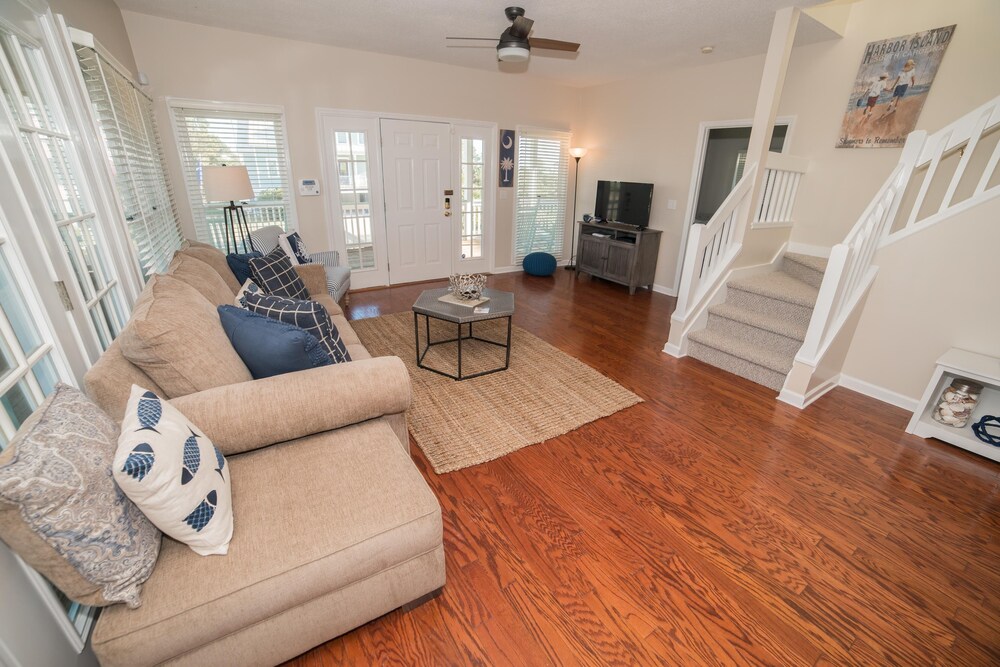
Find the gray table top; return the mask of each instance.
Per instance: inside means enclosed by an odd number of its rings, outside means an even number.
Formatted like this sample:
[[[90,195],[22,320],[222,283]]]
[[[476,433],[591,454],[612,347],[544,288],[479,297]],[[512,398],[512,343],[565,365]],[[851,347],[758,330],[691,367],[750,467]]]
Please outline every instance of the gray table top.
[[[509,292],[500,291],[487,288],[483,290],[483,295],[489,297],[489,301],[480,305],[489,309],[487,313],[475,313],[474,308],[438,301],[439,297],[449,293],[448,287],[423,291],[414,304],[412,310],[416,313],[427,315],[435,318],[457,323],[464,323],[510,316],[514,314],[514,295]]]

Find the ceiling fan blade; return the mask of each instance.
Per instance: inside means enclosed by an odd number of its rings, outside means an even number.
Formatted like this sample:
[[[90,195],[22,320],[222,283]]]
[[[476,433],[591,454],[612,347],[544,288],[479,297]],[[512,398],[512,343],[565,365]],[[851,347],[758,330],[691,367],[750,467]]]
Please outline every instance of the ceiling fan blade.
[[[485,38],[487,37],[446,37],[446,40],[468,40],[487,41],[496,42],[498,38],[494,37]]]
[[[540,38],[529,38],[530,47],[534,49],[544,49],[571,52],[577,52],[581,44],[564,41]]]
[[[511,36],[517,38],[522,39],[527,38],[533,25],[534,21],[523,16],[517,16],[513,21],[512,25],[509,29]]]

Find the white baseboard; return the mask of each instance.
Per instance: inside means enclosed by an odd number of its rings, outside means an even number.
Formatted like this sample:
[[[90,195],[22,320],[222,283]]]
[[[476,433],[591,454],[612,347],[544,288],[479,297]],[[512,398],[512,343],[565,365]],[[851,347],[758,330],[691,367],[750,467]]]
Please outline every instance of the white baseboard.
[[[832,248],[828,247],[807,244],[796,242],[789,242],[788,247],[789,252],[823,258],[829,258],[831,253]]]
[[[888,389],[851,376],[841,374],[839,382],[840,386],[852,390],[911,412],[916,411],[919,406],[919,399],[908,397]]]
[[[652,289],[654,292],[664,294],[670,296],[675,297],[677,296],[677,292],[676,288],[672,287],[668,287],[654,283]]]
[[[665,345],[662,351],[667,354],[672,356],[676,358],[681,358],[686,356],[681,350],[681,348],[668,342]]]
[[[491,274],[499,274],[515,272],[523,271],[523,268],[520,266],[505,266],[503,267],[496,267],[492,270]]]
[[[839,373],[813,389],[805,395],[782,388],[777,400],[784,402],[800,409],[803,409],[834,388],[838,386],[841,377]]]

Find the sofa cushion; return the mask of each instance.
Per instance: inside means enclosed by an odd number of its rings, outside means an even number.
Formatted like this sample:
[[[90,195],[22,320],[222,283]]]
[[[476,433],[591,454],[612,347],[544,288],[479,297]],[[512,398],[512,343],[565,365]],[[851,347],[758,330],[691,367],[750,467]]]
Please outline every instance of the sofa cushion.
[[[255,379],[263,378],[333,364],[330,355],[315,336],[296,326],[231,305],[218,306],[221,323],[233,346]]]
[[[234,509],[239,524],[226,559],[199,558],[184,546],[165,538],[157,568],[146,584],[144,607],[133,611],[113,606],[99,620],[92,639],[96,653],[111,664],[128,664],[131,656],[141,655],[144,663],[157,664],[332,592],[373,576],[440,546],[442,539],[440,510],[437,500],[385,421],[374,420],[231,457]]]
[[[177,252],[185,254],[204,262],[212,267],[223,279],[234,295],[238,290],[241,284],[236,279],[228,265],[225,254],[216,248],[202,244],[192,245],[182,249]]]
[[[119,426],[78,390],[60,383],[39,408],[28,418],[0,456],[0,539],[74,601],[101,606],[123,601],[132,606],[139,606],[141,585],[152,573],[160,547],[160,532],[117,487],[110,473]]]
[[[214,305],[227,304],[232,302],[233,298],[232,292],[222,277],[208,264],[185,253],[176,253],[166,273],[194,288]]]
[[[305,330],[317,338],[329,354],[334,363],[349,362],[351,358],[337,328],[332,322],[324,306],[317,302],[285,298],[276,296],[247,293],[245,297],[246,306],[249,311],[288,323]]]
[[[193,288],[176,278],[166,275],[154,275],[135,304],[131,320],[119,336],[120,347],[124,357],[140,368],[171,398],[218,386],[250,381],[252,376],[233,348],[221,325],[215,307]]]
[[[251,270],[249,260],[256,257],[263,257],[262,253],[253,250],[252,252],[240,254],[232,253],[226,256],[227,263],[236,279],[241,285],[245,284],[247,280],[251,278]]]
[[[225,458],[209,439],[176,408],[153,393],[137,386],[133,386],[112,466],[115,481],[124,492],[158,528],[171,537],[186,544],[198,555],[225,555],[233,533],[233,520],[230,471]]]
[[[272,295],[294,299],[305,299],[309,298],[309,293],[283,249],[279,247],[263,257],[250,259],[251,272],[255,283],[259,285],[265,292]]]

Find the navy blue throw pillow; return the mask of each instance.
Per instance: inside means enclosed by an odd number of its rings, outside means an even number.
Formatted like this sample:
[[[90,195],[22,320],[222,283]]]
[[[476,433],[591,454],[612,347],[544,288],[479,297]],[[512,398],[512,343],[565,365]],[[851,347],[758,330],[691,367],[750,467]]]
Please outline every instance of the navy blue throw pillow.
[[[331,365],[333,361],[325,348],[315,336],[296,326],[230,305],[219,305],[218,311],[222,325],[235,350],[249,370],[254,380],[322,366]]]
[[[243,254],[238,254],[232,253],[226,256],[226,260],[229,267],[240,284],[243,285],[247,280],[251,278],[251,273],[249,261],[252,258],[258,258],[263,256],[261,252],[255,251]]]
[[[249,260],[252,278],[257,285],[268,294],[297,300],[308,299],[309,295],[308,291],[285,252],[280,245],[267,255]]]
[[[323,305],[314,301],[293,299],[256,293],[247,293],[245,297],[246,307],[250,312],[276,319],[303,329],[318,339],[335,363],[352,361],[350,355],[336,328]]]

